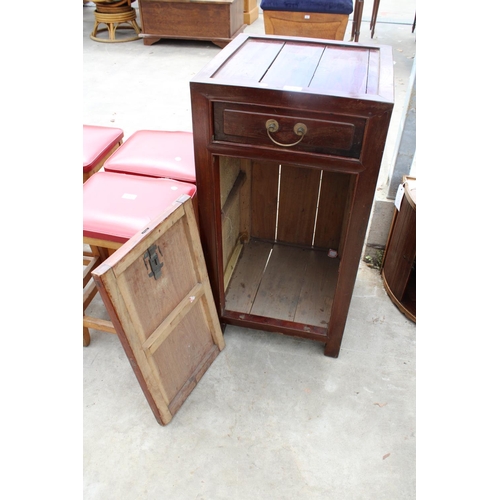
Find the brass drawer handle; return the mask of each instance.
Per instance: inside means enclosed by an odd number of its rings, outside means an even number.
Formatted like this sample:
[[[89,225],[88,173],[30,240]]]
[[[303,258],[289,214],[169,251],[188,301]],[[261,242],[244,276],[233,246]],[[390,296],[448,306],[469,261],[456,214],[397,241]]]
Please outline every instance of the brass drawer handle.
[[[280,146],[285,147],[290,147],[299,144],[307,133],[307,127],[304,123],[299,123],[295,124],[293,130],[296,135],[300,136],[299,140],[293,143],[289,144],[284,144],[277,141],[270,134],[279,130],[279,125],[277,121],[273,119],[266,120],[266,130],[269,137],[274,143]]]

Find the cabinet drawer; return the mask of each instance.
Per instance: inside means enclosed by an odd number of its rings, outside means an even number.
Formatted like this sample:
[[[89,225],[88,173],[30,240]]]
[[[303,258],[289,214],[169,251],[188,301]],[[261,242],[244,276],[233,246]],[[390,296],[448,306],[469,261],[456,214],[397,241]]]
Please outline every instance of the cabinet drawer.
[[[271,108],[262,106],[239,105],[234,103],[214,102],[214,140],[227,142],[236,143],[311,153],[341,156],[349,158],[360,158],[366,120],[362,118],[324,113],[317,113],[300,110]]]

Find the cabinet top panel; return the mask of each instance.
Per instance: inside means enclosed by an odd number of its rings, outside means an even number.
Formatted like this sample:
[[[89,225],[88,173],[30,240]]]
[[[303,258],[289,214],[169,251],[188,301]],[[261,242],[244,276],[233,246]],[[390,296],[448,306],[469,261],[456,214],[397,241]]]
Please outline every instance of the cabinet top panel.
[[[392,48],[388,46],[370,46],[347,42],[338,42],[326,40],[266,35],[260,36],[241,34],[229,44],[206,66],[194,78],[192,82],[274,89],[315,94],[351,97],[393,103],[393,69]]]

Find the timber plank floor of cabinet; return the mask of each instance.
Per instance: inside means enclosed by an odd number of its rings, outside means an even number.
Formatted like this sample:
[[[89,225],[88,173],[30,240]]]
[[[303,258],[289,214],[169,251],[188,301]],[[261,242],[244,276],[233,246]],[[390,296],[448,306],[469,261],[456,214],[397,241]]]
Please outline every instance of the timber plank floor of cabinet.
[[[335,288],[338,265],[338,261],[329,257],[323,252],[253,239],[244,245],[239,262],[236,266],[226,292],[226,309],[231,311],[311,325],[325,328],[328,324]]]

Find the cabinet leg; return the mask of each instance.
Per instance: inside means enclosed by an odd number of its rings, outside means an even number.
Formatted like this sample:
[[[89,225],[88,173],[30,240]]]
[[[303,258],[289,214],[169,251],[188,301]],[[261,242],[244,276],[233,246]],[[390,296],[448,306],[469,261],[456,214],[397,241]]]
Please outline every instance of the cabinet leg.
[[[324,354],[325,356],[334,358],[338,358],[340,349],[339,347],[333,347],[328,344],[327,343],[325,347]]]

